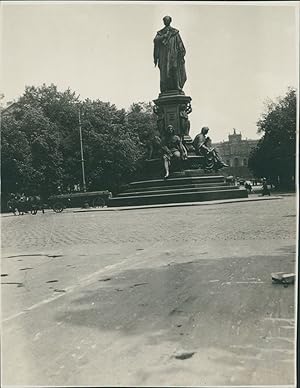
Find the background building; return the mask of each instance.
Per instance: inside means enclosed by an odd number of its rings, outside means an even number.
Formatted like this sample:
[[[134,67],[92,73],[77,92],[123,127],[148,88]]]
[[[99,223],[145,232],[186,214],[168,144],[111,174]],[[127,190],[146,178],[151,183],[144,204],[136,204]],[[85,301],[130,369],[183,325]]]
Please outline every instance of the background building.
[[[242,133],[236,133],[236,129],[233,129],[233,134],[228,134],[228,141],[224,141],[214,144],[214,146],[218,151],[223,160],[229,167],[221,171],[227,176],[232,175],[236,177],[251,178],[252,174],[248,167],[248,161],[251,150],[257,146],[258,140],[242,139]]]

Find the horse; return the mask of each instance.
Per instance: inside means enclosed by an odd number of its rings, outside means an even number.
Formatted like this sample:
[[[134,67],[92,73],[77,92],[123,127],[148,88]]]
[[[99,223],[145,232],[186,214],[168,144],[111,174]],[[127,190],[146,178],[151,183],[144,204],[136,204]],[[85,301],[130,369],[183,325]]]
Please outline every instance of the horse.
[[[16,216],[18,211],[18,215],[23,215],[30,212],[32,215],[36,215],[39,209],[40,210],[41,210],[44,215],[44,209],[45,207],[39,195],[26,197],[25,195],[12,195],[10,199],[9,199],[7,203],[7,207],[9,211],[13,212],[14,216],[15,214]]]
[[[20,214],[18,207],[18,202],[16,198],[14,197],[16,196],[10,196],[12,197],[8,200],[7,205],[7,207],[9,211],[10,212],[11,212],[15,215],[17,215],[17,211],[19,212],[19,216]]]
[[[29,205],[30,211],[32,215],[36,215],[39,209],[44,214],[45,211],[44,210],[45,207],[42,201],[40,196],[36,195],[37,196],[30,196],[29,199]]]
[[[30,208],[29,197],[28,197],[23,194],[22,194],[17,201],[17,208],[19,212],[19,215],[24,215],[24,214],[29,212],[30,210]]]

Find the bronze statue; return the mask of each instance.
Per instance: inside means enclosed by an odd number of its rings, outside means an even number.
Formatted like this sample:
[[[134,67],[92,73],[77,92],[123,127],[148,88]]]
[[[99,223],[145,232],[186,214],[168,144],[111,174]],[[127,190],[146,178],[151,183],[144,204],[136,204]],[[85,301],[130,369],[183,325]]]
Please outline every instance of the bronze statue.
[[[185,62],[184,58],[186,51],[178,30],[170,26],[172,19],[170,16],[165,16],[163,20],[165,27],[159,31],[157,33],[154,39],[154,64],[159,66],[160,72],[160,90],[163,92],[174,90],[181,91],[187,78],[185,68]]]
[[[162,135],[164,130],[165,126],[164,114],[163,109],[155,105],[153,108],[153,112],[157,115],[157,129],[160,135]]]
[[[228,167],[228,165],[223,162],[216,149],[212,147],[211,139],[206,136],[209,130],[209,127],[203,127],[200,132],[195,138],[193,142],[193,146],[197,155],[204,157],[204,165],[203,167],[206,172],[209,172],[213,170],[216,172],[220,169],[224,167]]]
[[[170,167],[172,159],[183,160],[187,159],[187,152],[179,136],[175,135],[174,129],[172,125],[169,125],[166,130],[166,133],[163,142],[162,148],[164,165],[165,171],[164,179],[168,179],[170,171]]]
[[[181,134],[182,136],[189,135],[190,127],[190,122],[188,118],[188,114],[192,111],[191,104],[189,103],[187,104],[182,104],[179,106],[180,114],[179,112],[180,122]]]
[[[141,139],[140,144],[145,149],[145,153],[146,159],[147,160],[154,158],[161,158],[162,152],[162,147],[160,135],[157,130],[156,130],[152,132],[144,131],[140,138]]]
[[[148,142],[147,147],[148,145],[148,154],[147,159],[157,158],[161,157],[162,150],[161,139],[158,135],[156,135]]]

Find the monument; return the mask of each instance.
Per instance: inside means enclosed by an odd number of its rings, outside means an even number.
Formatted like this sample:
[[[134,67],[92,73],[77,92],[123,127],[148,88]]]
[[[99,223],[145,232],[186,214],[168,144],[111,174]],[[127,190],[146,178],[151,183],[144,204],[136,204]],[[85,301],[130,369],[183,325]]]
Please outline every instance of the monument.
[[[151,141],[149,157],[145,162],[142,180],[130,183],[121,193],[109,200],[108,206],[126,206],[205,201],[221,199],[244,198],[248,196],[247,190],[234,185],[229,185],[218,171],[226,165],[222,160],[207,134],[209,129],[205,126],[193,141],[190,135],[190,123],[188,115],[192,112],[191,97],[186,95],[183,90],[187,77],[185,67],[185,57],[186,51],[182,40],[179,31],[171,26],[172,18],[166,15],[163,19],[164,27],[156,33],[154,40],[154,65],[158,67],[160,76],[160,91],[158,98],[154,100],[153,110],[157,117],[157,133]]]
[[[163,130],[170,125],[174,128],[175,134],[181,137],[184,144],[189,152],[193,150],[191,137],[189,136],[190,126],[188,115],[192,112],[191,101],[191,96],[186,96],[183,91],[183,87],[187,79],[185,67],[185,58],[186,51],[182,40],[179,31],[171,26],[172,18],[166,15],[163,19],[165,27],[158,31],[154,39],[154,65],[159,67],[160,75],[160,93],[158,98],[153,102],[155,103],[154,110],[158,118],[158,129],[163,137]]]

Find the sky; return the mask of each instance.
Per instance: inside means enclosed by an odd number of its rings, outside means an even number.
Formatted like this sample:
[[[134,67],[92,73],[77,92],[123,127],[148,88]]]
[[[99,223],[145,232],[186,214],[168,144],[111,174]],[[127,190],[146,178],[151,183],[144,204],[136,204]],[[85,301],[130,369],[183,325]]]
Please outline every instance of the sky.
[[[157,98],[159,93],[159,70],[153,65],[153,39],[157,31],[163,27],[162,18],[169,14],[172,18],[172,26],[179,30],[186,49],[186,62],[187,80],[183,91],[192,98],[191,128],[190,135],[195,136],[203,126],[209,126],[213,142],[226,140],[233,127],[242,132],[243,138],[258,139],[256,123],[265,108],[265,101],[285,94],[289,86],[298,87],[298,66],[297,49],[298,45],[297,2],[249,3],[165,2],[132,3],[120,2],[71,2],[1,2],[1,65],[0,93],[4,94],[3,104],[16,99],[24,92],[25,85],[55,84],[62,91],[69,87],[83,99],[88,98],[112,102],[119,108],[128,108],[133,102],[150,101]]]

